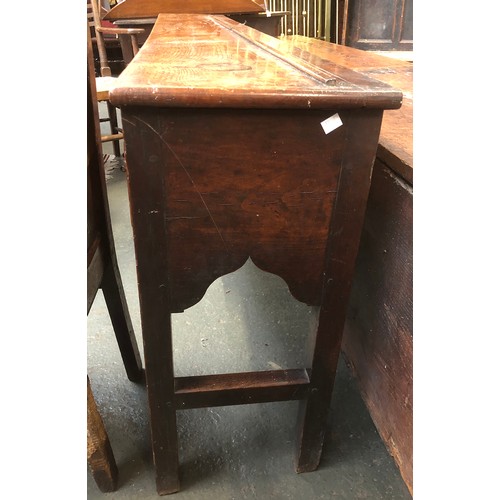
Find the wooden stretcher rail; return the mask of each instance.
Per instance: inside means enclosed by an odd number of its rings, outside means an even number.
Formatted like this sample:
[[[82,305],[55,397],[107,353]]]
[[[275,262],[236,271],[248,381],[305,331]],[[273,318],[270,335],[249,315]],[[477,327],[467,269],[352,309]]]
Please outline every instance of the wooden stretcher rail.
[[[259,403],[277,401],[304,399],[307,395],[310,383],[308,374],[305,369],[292,369],[290,370],[281,370],[224,374],[184,377],[176,377],[175,382],[175,393],[176,409],[185,409],[218,406]]]

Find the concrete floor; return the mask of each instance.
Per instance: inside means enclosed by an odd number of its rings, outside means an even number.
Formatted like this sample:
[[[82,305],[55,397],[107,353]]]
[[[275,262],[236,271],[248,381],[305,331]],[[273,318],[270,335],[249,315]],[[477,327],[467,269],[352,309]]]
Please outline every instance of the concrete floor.
[[[335,387],[321,464],[317,472],[297,475],[293,469],[297,402],[288,402],[189,410],[178,413],[181,473],[181,491],[174,496],[180,500],[218,499],[411,499],[410,495],[376,430],[345,364],[341,360]],[[260,271],[249,260],[242,269],[213,283],[202,301],[184,313],[173,316],[175,371],[178,376],[298,367],[303,364],[305,339],[316,318],[316,311],[294,300],[281,278]],[[88,470],[88,499],[157,499],[149,437],[146,389],[127,380],[101,291],[99,292],[88,316],[88,375],[115,454],[120,476],[118,490],[108,494],[101,494]],[[142,342],[134,255],[125,174],[118,168],[109,171],[107,186],[117,255],[129,308],[142,355]],[[107,143],[104,151],[112,153]]]

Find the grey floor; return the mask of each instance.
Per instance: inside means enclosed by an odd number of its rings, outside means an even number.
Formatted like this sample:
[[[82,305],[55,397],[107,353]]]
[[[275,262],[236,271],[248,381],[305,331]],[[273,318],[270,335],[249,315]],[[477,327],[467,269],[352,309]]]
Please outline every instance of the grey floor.
[[[315,473],[296,474],[293,467],[297,402],[289,402],[189,410],[178,413],[181,473],[181,491],[174,496],[179,499],[352,499],[411,499],[410,495],[376,430],[345,364],[341,360],[331,405],[323,456],[319,469]],[[298,367],[305,361],[303,348],[308,331],[315,324],[316,311],[294,300],[281,278],[260,271],[249,261],[239,270],[214,282],[200,303],[173,318],[175,369],[177,376]],[[87,484],[89,499],[157,499],[149,438],[146,388],[127,380],[101,291],[99,292],[88,316],[88,373],[97,404],[108,432],[119,470],[119,483],[117,492],[104,494],[99,491],[89,470]],[[116,250],[130,312],[142,354],[142,342],[134,254],[125,173],[108,161],[107,184]],[[104,151],[112,153],[107,143]]]

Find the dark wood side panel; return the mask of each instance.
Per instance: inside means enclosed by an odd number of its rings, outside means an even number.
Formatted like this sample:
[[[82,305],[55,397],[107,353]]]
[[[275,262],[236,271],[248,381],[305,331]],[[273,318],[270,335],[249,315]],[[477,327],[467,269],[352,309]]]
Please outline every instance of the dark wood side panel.
[[[165,201],[165,206],[155,206],[143,213],[145,209],[136,207],[146,219],[159,219],[169,237],[169,252],[165,255],[170,271],[164,284],[169,290],[171,312],[180,312],[200,301],[209,285],[219,277],[240,268],[250,256],[256,265],[283,278],[296,298],[308,304],[319,305],[330,216],[336,198],[341,161],[346,142],[347,124],[327,136],[319,124],[335,112],[326,110],[311,110],[298,120],[291,110],[171,110],[161,113],[153,109],[137,113],[132,109],[123,109],[123,118],[129,146],[128,162],[131,180],[133,176],[132,164],[153,170],[162,161],[171,166],[165,171],[162,183],[153,187]],[[148,144],[145,159],[135,158],[143,141]],[[349,121],[349,112],[339,112],[344,122]],[[196,136],[196,148],[189,140]]]
[[[371,188],[352,290],[348,315],[343,341],[343,350],[347,361],[357,376],[362,394],[375,424],[390,452],[393,456],[410,491],[413,487],[412,473],[413,469],[412,412],[413,403],[412,294],[412,235],[413,199],[412,188],[383,163],[377,159],[374,168]]]

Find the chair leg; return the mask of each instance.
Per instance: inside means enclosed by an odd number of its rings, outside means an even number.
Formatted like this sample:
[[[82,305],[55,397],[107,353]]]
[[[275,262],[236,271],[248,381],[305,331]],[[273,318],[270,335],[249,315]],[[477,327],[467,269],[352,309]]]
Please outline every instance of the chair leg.
[[[111,130],[111,134],[115,134],[119,133],[119,129],[118,124],[116,108],[108,101],[107,102],[108,115],[109,117]],[[119,140],[113,140],[113,151],[115,156],[117,157],[121,156]]]
[[[111,320],[117,340],[128,378],[134,382],[141,382],[144,378],[144,372],[142,368],[142,364],[125,296],[119,270],[111,264],[106,267],[102,281],[101,286]]]
[[[102,492],[111,492],[116,490],[118,477],[118,471],[113,453],[105,427],[96,405],[88,377],[87,378],[87,460],[97,485]]]

